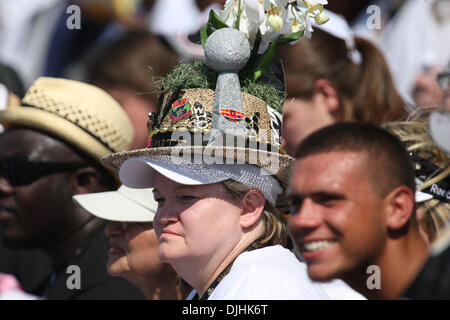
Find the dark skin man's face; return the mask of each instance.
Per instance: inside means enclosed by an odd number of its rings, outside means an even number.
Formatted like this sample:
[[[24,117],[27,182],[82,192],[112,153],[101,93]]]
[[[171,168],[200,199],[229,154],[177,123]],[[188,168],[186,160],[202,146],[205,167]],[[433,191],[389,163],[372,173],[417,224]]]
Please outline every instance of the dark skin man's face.
[[[3,230],[3,240],[7,245],[25,248],[40,248],[48,246],[51,242],[60,241],[66,234],[71,232],[71,228],[76,225],[73,217],[67,213],[72,203],[72,185],[70,181],[71,172],[58,172],[49,175],[45,175],[27,184],[21,185],[14,185],[4,177],[0,176],[0,226]],[[32,161],[83,162],[81,158],[63,143],[49,136],[30,129],[15,128],[8,130],[0,135],[0,160],[15,156],[20,156]]]

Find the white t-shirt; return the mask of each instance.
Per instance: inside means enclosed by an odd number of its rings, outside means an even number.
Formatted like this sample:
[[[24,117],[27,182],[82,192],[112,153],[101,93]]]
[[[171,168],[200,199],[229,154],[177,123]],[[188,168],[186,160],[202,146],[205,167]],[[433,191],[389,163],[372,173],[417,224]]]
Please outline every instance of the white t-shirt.
[[[312,300],[325,300],[330,299],[353,300],[361,300],[365,299],[364,297],[352,289],[341,280],[335,280],[325,283],[314,282],[308,277],[306,265],[298,260],[292,252],[280,245],[276,245],[241,253],[234,262],[230,271],[217,286],[211,295],[207,300]],[[194,290],[188,295],[187,300],[191,300],[196,295],[196,291]]]
[[[330,300],[367,300],[363,295],[353,289],[349,286],[343,281],[339,279],[336,279],[329,282],[321,282],[320,284],[328,296]]]
[[[217,286],[211,295],[208,300],[305,300],[316,299],[318,300],[329,299],[321,285],[311,281],[307,274],[306,267],[302,262],[298,261],[294,254],[280,245],[276,245],[241,253],[234,262],[230,271]],[[192,299],[196,292],[194,290],[186,299]]]

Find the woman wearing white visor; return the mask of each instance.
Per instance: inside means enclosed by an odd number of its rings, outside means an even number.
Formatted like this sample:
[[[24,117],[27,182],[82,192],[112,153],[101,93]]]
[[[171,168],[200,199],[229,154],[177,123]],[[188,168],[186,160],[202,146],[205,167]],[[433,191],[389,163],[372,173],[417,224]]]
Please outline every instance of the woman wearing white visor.
[[[262,85],[250,94],[241,91],[237,73],[219,71],[240,69],[232,64],[224,61],[225,67],[221,63],[221,53],[230,53],[232,60],[243,51],[241,34],[235,30],[225,28],[217,31],[208,38],[205,48],[207,60],[217,53],[219,62],[209,62],[219,73],[202,64],[178,67],[168,78],[168,86],[163,88],[159,115],[150,115],[149,129],[150,133],[149,148],[119,153],[103,158],[103,162],[112,168],[119,169],[120,178],[125,185],[135,188],[154,188],[155,201],[159,202],[154,224],[159,243],[159,256],[163,262],[170,263],[177,273],[195,289],[189,299],[330,299],[322,285],[312,282],[307,275],[306,268],[285,245],[288,237],[285,225],[283,193],[288,181],[290,168],[293,159],[285,154],[280,144],[281,119],[264,96],[270,85]],[[210,83],[211,76],[217,79],[217,87],[213,90],[216,82]],[[216,48],[226,41],[227,49]],[[201,80],[192,81],[195,76]]]

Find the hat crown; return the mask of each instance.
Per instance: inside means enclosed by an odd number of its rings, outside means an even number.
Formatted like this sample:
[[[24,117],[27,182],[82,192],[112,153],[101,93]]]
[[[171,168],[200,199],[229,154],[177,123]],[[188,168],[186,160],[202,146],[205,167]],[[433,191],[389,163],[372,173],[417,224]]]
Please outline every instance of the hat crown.
[[[208,89],[190,89],[184,90],[180,88],[174,92],[167,93],[161,101],[159,116],[150,115],[149,128],[150,134],[148,147],[152,148],[181,145],[186,146],[243,147],[248,149],[254,141],[253,148],[268,150],[268,145],[276,145],[276,152],[283,151],[280,147],[281,127],[281,116],[263,101],[251,95],[242,92],[239,77],[237,72],[245,66],[251,54],[250,45],[245,35],[241,31],[231,28],[222,28],[212,33],[206,41],[205,48],[206,64],[218,72],[215,91]],[[197,136],[197,138],[179,139],[176,132],[184,133],[189,132]]]
[[[209,135],[213,127],[213,112],[215,101],[215,92],[211,89],[198,88],[183,90],[177,93],[168,93],[164,96],[160,111],[161,119],[153,123],[149,120],[149,135],[148,148],[182,146],[209,146]],[[256,147],[268,146],[276,147],[276,152],[285,153],[281,146],[281,128],[282,122],[281,115],[262,100],[245,92],[240,92],[243,106],[243,112],[236,112],[232,116],[232,110],[221,111],[224,116],[239,118],[245,129],[245,136],[240,137],[248,144],[254,142]],[[191,136],[191,139],[180,141],[180,137],[186,138],[187,134]],[[198,134],[202,136],[197,139],[194,136]],[[225,140],[222,145],[227,145]]]

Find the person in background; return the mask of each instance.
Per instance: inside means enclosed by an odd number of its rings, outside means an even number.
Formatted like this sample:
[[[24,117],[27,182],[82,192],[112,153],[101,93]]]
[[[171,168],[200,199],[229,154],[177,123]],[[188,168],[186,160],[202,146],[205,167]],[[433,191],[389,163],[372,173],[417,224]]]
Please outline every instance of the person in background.
[[[200,38],[200,31],[208,19],[211,9],[223,9],[224,0],[160,0],[156,2],[153,12],[149,15],[149,30],[155,34],[163,38],[179,56],[182,63],[191,63],[195,61],[204,61],[204,53]]]
[[[97,87],[71,80],[51,78],[38,78],[29,89],[19,106],[10,106],[5,110],[0,111],[0,122],[6,129],[0,136],[0,226],[3,232],[3,243],[12,248],[43,249],[52,260],[53,272],[30,292],[46,299],[138,299],[143,297],[139,290],[123,279],[108,277],[105,268],[108,242],[103,232],[104,221],[93,216],[73,203],[72,196],[78,194],[115,190],[118,185],[114,175],[99,163],[101,156],[128,149],[133,139],[133,128],[126,114],[113,98]]]
[[[0,226],[0,273],[5,273],[10,274],[16,277],[25,291],[30,290],[52,272],[50,260],[42,250],[30,250],[6,248],[3,244],[2,239],[2,230]],[[22,98],[25,93],[23,82],[21,78],[13,68],[4,64],[0,64],[0,110],[4,110],[10,106],[19,106]],[[0,123],[0,134],[3,130],[3,127]],[[35,267],[29,269],[30,264]]]
[[[429,76],[433,77],[435,70],[444,69],[450,60],[450,42],[445,39],[450,39],[450,4],[448,0],[432,0],[428,1],[416,0],[406,0],[392,20],[381,30],[382,34],[379,43],[379,48],[383,52],[391,70],[397,88],[404,100],[411,104],[415,100],[419,103],[420,94],[417,90],[417,77],[421,81]],[[431,100],[424,100],[425,103],[434,102]],[[421,24],[414,23],[420,18]]]
[[[444,70],[438,66],[427,68],[418,75],[415,82],[413,90],[413,97],[417,106],[422,108],[425,107],[438,109],[441,104],[444,111],[450,112],[450,62]]]
[[[177,63],[177,56],[157,37],[146,31],[130,31],[92,54],[87,65],[86,81],[103,89],[119,102],[131,120],[135,131],[135,137],[131,147],[133,149],[145,148],[147,144],[147,130],[146,126],[149,112],[158,112],[157,97],[157,91],[153,83],[156,78],[165,77]]]
[[[153,222],[158,203],[153,199],[153,189],[132,189],[123,185],[116,191],[105,192],[73,196],[74,201],[90,213],[98,217],[109,221],[105,231],[106,236],[110,238],[110,247],[108,254],[107,271],[112,276],[119,276],[129,281],[141,289],[146,298],[152,300],[161,300],[166,299],[177,300],[184,299],[191,289],[183,283],[178,281],[178,277],[173,269],[168,264],[164,264],[158,257],[158,242],[153,226]]]
[[[309,134],[322,127],[334,123],[344,121],[361,121],[379,125],[389,121],[401,120],[406,118],[407,114],[404,103],[396,89],[386,62],[381,53],[372,43],[361,38],[354,38],[353,34],[346,21],[341,17],[331,12],[326,12],[330,17],[329,21],[322,25],[316,26],[311,39],[303,39],[298,44],[285,46],[280,49],[279,58],[286,64],[285,71],[287,96],[283,111],[283,145],[289,155],[293,156],[297,145]]]

